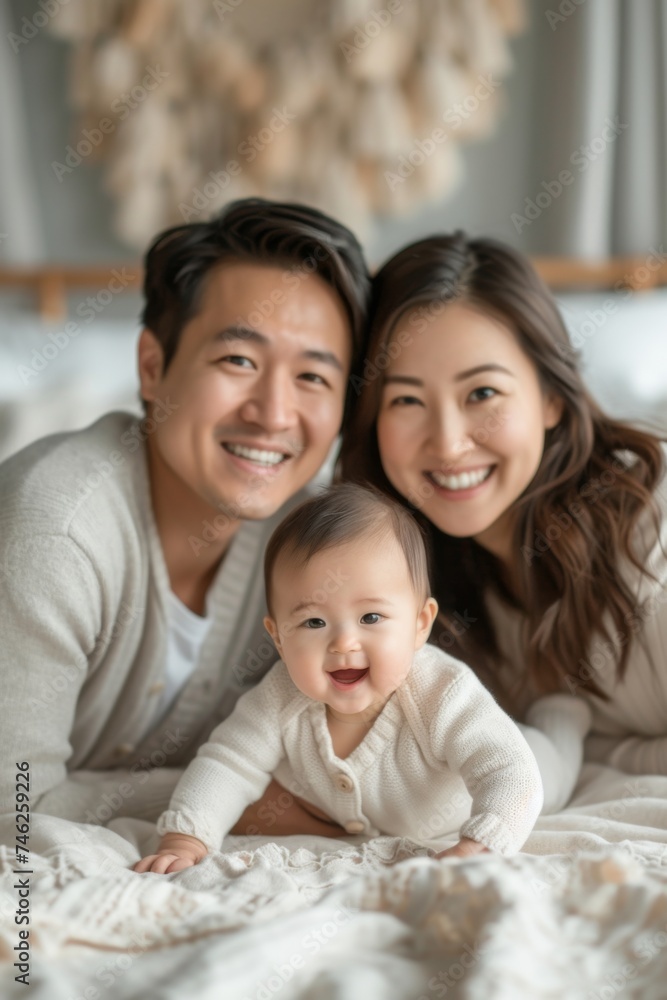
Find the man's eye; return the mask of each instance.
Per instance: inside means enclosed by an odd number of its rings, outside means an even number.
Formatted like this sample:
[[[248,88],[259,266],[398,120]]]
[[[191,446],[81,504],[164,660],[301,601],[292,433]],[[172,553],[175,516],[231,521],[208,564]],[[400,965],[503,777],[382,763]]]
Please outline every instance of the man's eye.
[[[309,372],[305,372],[298,377],[314,384],[328,385],[327,381],[323,377],[317,373]]]
[[[485,387],[481,387],[470,393],[470,399],[474,402],[480,402],[489,399],[498,394],[497,390],[491,387],[487,386]]]
[[[241,367],[253,367],[253,363],[248,357],[233,355],[229,355],[218,359],[218,363],[226,362]]]
[[[376,624],[385,617],[378,613],[368,613],[361,617],[361,623],[371,625]]]
[[[326,624],[324,620],[320,618],[311,618],[306,620],[302,623],[302,627],[312,629],[323,628]]]

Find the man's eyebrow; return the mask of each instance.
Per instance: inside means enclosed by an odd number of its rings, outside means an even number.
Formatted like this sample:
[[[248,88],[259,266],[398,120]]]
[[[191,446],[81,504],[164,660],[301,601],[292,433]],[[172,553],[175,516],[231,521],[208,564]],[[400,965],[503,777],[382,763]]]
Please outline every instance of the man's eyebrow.
[[[339,359],[333,352],[316,349],[306,349],[301,356],[306,359],[317,361],[329,365],[342,373],[344,370],[343,366]]]
[[[262,346],[270,344],[269,338],[255,329],[239,325],[231,325],[215,333],[210,339],[210,344],[244,342]],[[341,372],[345,371],[339,359],[332,351],[310,348],[303,351],[300,356],[305,359],[317,361],[329,365]]]
[[[216,332],[210,339],[210,343],[223,343],[243,341],[262,345],[266,345],[270,342],[268,338],[255,329],[238,325],[232,325]]]

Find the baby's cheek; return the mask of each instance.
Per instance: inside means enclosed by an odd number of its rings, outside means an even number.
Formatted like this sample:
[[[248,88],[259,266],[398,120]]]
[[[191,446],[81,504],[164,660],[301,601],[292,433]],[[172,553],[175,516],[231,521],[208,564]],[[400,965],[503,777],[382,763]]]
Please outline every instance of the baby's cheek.
[[[393,662],[392,653],[394,658],[396,654],[395,648],[386,650],[385,656],[380,668],[377,672],[375,682],[375,686],[386,693],[396,690],[405,680],[409,672],[411,664],[411,657],[407,664]]]

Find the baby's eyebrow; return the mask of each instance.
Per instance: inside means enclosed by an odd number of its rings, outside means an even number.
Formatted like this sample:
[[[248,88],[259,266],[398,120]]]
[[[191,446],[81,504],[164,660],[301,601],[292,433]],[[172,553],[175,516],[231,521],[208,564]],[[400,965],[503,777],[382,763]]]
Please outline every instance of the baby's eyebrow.
[[[318,609],[326,606],[327,601],[319,602],[315,601],[311,598],[298,602],[290,611],[291,616],[309,609]],[[370,597],[361,599],[358,603],[369,604],[375,606],[393,607],[394,603],[389,599],[382,597]]]
[[[290,611],[290,615],[293,615],[308,609],[320,607],[318,603],[313,601],[312,599],[309,599],[298,602]]]

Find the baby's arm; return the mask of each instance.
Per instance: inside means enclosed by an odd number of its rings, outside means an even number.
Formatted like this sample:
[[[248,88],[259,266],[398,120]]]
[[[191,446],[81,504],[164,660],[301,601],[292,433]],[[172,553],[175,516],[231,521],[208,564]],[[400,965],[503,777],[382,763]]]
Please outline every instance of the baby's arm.
[[[167,874],[185,869],[196,864],[208,854],[206,846],[197,838],[186,835],[168,833],[162,837],[156,854],[149,855],[143,858],[133,866],[133,870],[139,873],[148,872]]]
[[[218,850],[224,838],[246,807],[260,797],[270,782],[271,775],[284,755],[279,715],[294,688],[283,665],[279,664],[253,689],[240,698],[231,716],[217,727],[188,766],[177,785],[167,810],[159,818],[157,827],[162,839],[157,853],[143,858],[135,867],[135,871],[167,873],[197,864],[210,850]]]
[[[448,658],[446,669],[449,677],[430,725],[431,742],[435,755],[461,776],[472,798],[471,816],[459,830],[460,841],[449,853],[461,856],[487,849],[505,855],[516,853],[530,834],[543,802],[542,786],[536,761],[529,747],[514,723],[500,708],[469,668]]]
[[[435,855],[435,859],[439,859],[452,856],[461,857],[466,857],[473,856],[480,853],[490,853],[488,848],[482,844],[469,838],[461,838],[456,845],[440,852]]]

